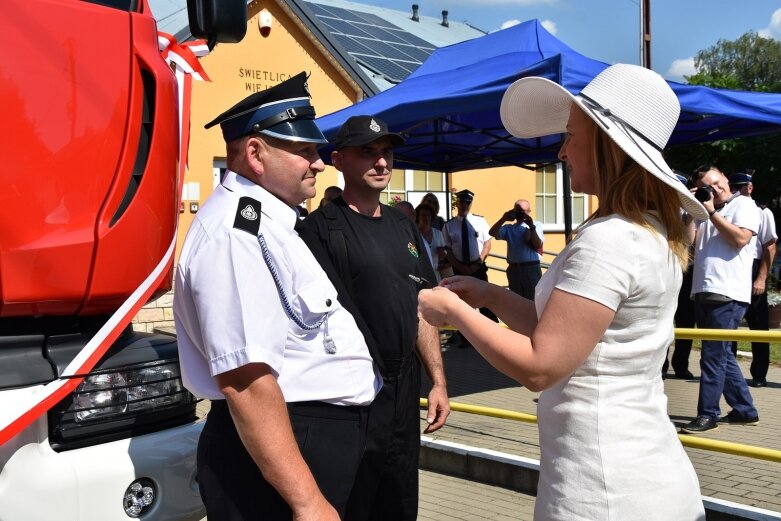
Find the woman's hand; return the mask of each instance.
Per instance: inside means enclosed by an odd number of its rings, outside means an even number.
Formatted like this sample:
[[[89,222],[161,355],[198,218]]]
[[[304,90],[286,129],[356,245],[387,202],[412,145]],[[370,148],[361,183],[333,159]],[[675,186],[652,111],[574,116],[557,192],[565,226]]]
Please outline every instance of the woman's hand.
[[[458,304],[460,300],[456,294],[442,287],[436,287],[430,290],[420,290],[418,297],[418,310],[423,319],[433,326],[438,327],[449,325],[449,312],[452,307]]]
[[[455,293],[468,304],[474,308],[487,307],[486,304],[489,300],[488,296],[488,292],[492,285],[473,277],[459,276],[455,276],[441,280],[440,286],[446,288]]]

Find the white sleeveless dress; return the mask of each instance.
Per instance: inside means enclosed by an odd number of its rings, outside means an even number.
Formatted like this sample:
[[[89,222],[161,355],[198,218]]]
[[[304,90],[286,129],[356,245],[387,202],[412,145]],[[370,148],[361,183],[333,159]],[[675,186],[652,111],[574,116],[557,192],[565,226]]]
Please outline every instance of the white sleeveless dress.
[[[681,279],[681,269],[663,237],[615,215],[590,222],[558,256],[537,286],[535,302],[539,317],[554,288],[591,299],[617,311],[613,322],[587,359],[572,375],[541,394],[538,406],[538,417],[541,453],[541,468],[534,520],[651,521],[688,521],[705,519],[697,476],[667,415],[667,401],[661,377],[661,367],[673,337],[673,321]]]

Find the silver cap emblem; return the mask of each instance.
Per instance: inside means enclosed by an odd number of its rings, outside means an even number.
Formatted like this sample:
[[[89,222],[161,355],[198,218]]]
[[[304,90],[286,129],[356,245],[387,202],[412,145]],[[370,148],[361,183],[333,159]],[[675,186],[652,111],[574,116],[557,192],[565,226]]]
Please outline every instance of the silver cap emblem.
[[[373,119],[372,118],[369,126],[370,130],[374,131],[375,132],[380,132],[381,130],[381,128],[379,124]]]

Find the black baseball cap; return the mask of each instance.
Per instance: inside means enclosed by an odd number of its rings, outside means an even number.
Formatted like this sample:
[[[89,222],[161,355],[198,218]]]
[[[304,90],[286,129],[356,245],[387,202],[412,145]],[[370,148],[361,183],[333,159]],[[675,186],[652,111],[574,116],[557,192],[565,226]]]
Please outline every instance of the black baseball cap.
[[[205,125],[206,130],[219,123],[226,142],[254,133],[259,133],[288,141],[324,144],[328,142],[314,121],[315,109],[311,106],[306,73],[301,73],[263,91],[252,94],[221,114]]]
[[[362,115],[360,116],[352,116],[343,123],[339,130],[336,138],[333,144],[335,149],[339,150],[346,147],[357,147],[365,145],[383,137],[388,136],[391,140],[393,146],[399,146],[405,143],[404,138],[400,135],[389,131],[386,123],[382,120],[375,117]]]

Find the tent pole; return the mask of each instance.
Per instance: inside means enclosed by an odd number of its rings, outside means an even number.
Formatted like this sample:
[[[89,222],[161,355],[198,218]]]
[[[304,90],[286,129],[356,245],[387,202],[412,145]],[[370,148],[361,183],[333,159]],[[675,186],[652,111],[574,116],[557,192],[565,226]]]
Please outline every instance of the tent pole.
[[[572,204],[570,182],[570,178],[566,162],[562,162],[562,173],[563,197],[564,221],[565,243],[567,244],[571,241],[572,235]]]

